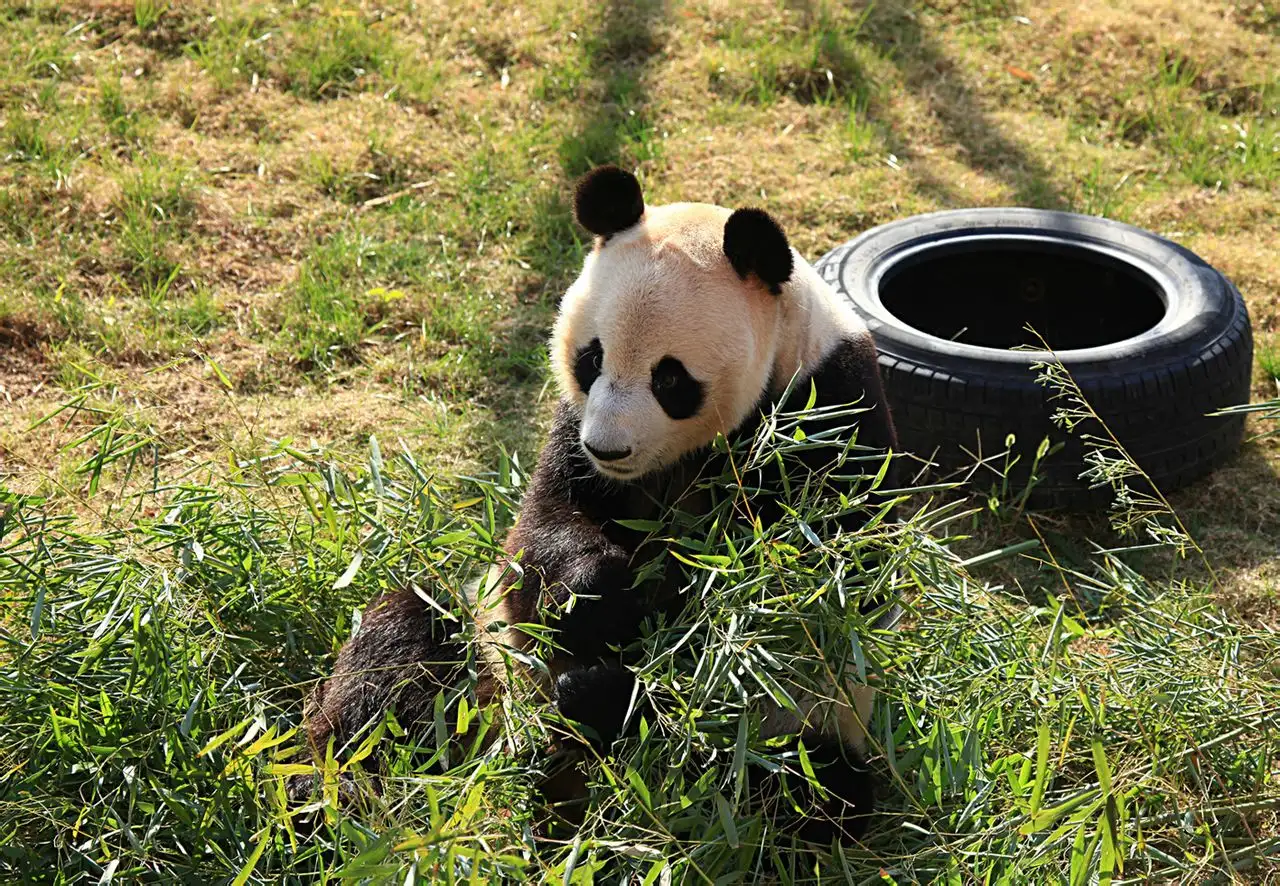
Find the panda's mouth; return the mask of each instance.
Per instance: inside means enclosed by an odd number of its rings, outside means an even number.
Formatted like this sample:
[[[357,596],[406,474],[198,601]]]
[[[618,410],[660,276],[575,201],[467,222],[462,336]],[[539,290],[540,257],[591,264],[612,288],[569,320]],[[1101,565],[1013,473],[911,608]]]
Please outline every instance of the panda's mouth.
[[[639,468],[619,465],[606,465],[593,458],[592,462],[597,472],[606,477],[617,480],[631,480],[640,476],[642,472]]]
[[[597,458],[583,447],[583,451],[597,473],[606,478],[619,481],[629,481],[641,477],[645,472],[642,466],[636,464],[634,456],[625,462],[617,461],[607,462]]]

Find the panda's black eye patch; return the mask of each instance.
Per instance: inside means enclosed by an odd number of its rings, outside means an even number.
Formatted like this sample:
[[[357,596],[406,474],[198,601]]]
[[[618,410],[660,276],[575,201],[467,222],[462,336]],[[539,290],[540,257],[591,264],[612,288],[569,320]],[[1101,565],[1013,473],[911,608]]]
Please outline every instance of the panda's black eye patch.
[[[690,418],[697,413],[702,404],[704,396],[703,385],[691,376],[681,362],[676,358],[668,356],[661,359],[651,370],[651,390],[662,408],[671,418],[677,420]]]
[[[579,350],[575,359],[574,372],[575,379],[583,392],[587,393],[601,373],[603,357],[603,349],[599,338],[594,338],[590,343]]]

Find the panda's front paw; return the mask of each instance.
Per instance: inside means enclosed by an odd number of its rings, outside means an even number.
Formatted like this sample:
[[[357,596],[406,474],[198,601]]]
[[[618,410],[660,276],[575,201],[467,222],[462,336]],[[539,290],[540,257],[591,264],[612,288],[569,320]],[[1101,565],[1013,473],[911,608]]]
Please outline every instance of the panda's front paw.
[[[853,749],[841,747],[838,743],[809,737],[805,742],[809,759],[822,792],[818,792],[799,772],[780,773],[749,768],[755,799],[780,825],[793,833],[802,841],[819,845],[829,845],[834,838],[844,842],[858,842],[865,833],[874,811],[875,780],[870,769]],[[790,799],[784,799],[783,791],[790,793]]]
[[[798,835],[802,840],[828,846],[834,837],[842,841],[861,841],[874,812],[875,784],[871,771],[864,761],[851,749],[841,747],[836,743],[816,742],[808,754],[816,776],[826,795],[825,799],[814,798],[816,808],[799,826]]]
[[[585,727],[583,733],[597,750],[607,749],[621,734],[626,716],[631,707],[636,678],[630,671],[616,664],[598,664],[592,666],[572,669],[561,674],[557,680],[556,689],[557,711],[564,717]]]

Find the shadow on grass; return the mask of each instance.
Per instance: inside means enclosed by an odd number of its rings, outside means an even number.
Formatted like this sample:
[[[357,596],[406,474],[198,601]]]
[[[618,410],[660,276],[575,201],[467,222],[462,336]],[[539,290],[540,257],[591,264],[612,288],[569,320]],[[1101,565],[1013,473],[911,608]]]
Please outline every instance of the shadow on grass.
[[[583,247],[572,217],[570,194],[574,180],[597,165],[613,162],[628,168],[642,167],[659,156],[660,140],[648,112],[648,98],[644,85],[646,69],[661,47],[653,29],[663,10],[663,0],[613,0],[604,9],[598,33],[584,38],[582,51],[586,57],[584,85],[577,99],[581,108],[572,130],[562,138],[556,149],[563,177],[544,195],[535,215],[536,250],[531,263],[541,278],[542,292],[558,298],[583,259]]]
[[[861,31],[874,47],[897,66],[908,88],[925,106],[947,140],[958,146],[968,167],[1004,182],[1012,191],[1016,205],[1050,209],[1065,209],[1068,202],[1055,185],[1047,167],[1001,130],[977,96],[957,77],[949,74],[959,66],[922,27],[917,3],[873,4],[868,7]],[[874,100],[867,103],[866,114],[894,154],[908,161],[918,192],[939,203],[941,208],[958,208],[972,203],[965,193],[931,171],[929,159],[905,139],[888,108]],[[822,44],[832,66],[857,82],[870,83],[870,79],[845,39],[834,33]],[[811,22],[819,21],[822,13],[816,0],[789,0]]]
[[[1280,537],[1280,465],[1269,455],[1267,441],[1247,441],[1237,456],[1208,477],[1170,495],[1170,501],[1183,519],[1192,535],[1204,548],[1215,568],[1248,573],[1276,561],[1276,539]]]

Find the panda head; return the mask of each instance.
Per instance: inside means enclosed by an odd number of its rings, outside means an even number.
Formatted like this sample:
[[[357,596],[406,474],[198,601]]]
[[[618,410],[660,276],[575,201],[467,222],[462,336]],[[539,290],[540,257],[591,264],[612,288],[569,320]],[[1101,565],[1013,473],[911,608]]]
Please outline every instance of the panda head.
[[[580,275],[563,297],[551,341],[551,360],[561,391],[579,410],[581,447],[601,475],[628,482],[663,469],[742,424],[757,406],[770,381],[778,345],[783,286],[792,276],[793,254],[783,232],[767,214],[757,209],[730,210],[706,204],[645,205],[637,178],[614,166],[596,168],[579,183],[575,198],[576,218],[597,239]]]

